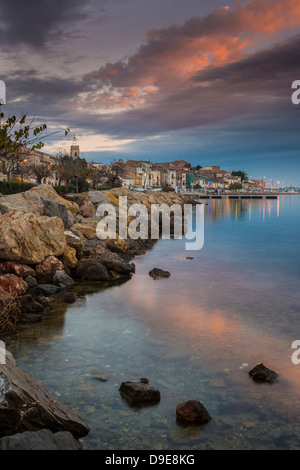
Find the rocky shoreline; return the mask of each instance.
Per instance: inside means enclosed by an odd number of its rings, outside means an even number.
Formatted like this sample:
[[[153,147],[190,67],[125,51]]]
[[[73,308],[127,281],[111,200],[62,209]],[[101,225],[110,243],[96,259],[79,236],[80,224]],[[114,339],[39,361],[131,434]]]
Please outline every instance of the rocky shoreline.
[[[111,203],[115,208],[118,217],[118,196],[127,196],[128,204],[143,203],[150,213],[151,204],[183,204],[191,201],[174,193],[140,193],[121,188],[104,192],[92,191],[82,194],[68,195],[64,198],[58,195],[52,187],[41,185],[26,192],[15,195],[0,197],[0,281],[0,306],[2,310],[12,304],[13,318],[0,325],[0,335],[7,333],[6,327],[16,328],[16,322],[27,323],[42,320],[42,316],[49,313],[52,305],[47,299],[56,295],[59,302],[69,302],[77,300],[69,295],[64,295],[65,290],[76,282],[85,281],[99,282],[109,284],[117,280],[131,277],[135,271],[135,267],[131,260],[137,255],[144,254],[155,242],[150,239],[144,240],[121,239],[118,234],[115,240],[99,240],[96,233],[96,228],[100,218],[96,216],[98,205]]]
[[[20,323],[42,322],[43,316],[50,314],[54,302],[71,303],[76,301],[77,297],[67,290],[75,283],[85,281],[96,282],[103,286],[108,286],[117,281],[129,279],[135,272],[135,265],[131,262],[135,256],[144,254],[155,243],[150,237],[146,240],[121,239],[118,234],[115,240],[99,240],[96,233],[96,227],[100,219],[96,214],[98,206],[102,204],[112,204],[115,208],[118,218],[119,196],[127,196],[128,204],[143,203],[150,214],[151,204],[178,204],[193,203],[190,199],[173,193],[135,192],[122,188],[103,192],[99,191],[61,196],[50,186],[41,185],[23,193],[0,197],[0,339],[4,339],[5,335],[16,331]],[[39,445],[49,448],[78,448],[75,440],[89,433],[88,426],[68,408],[58,402],[35,380],[18,369],[11,355],[7,352],[7,363],[0,366],[0,439],[0,448],[6,449],[19,447],[34,448]],[[74,422],[80,423],[78,433],[74,426]],[[13,440],[3,436],[17,435]],[[18,390],[14,389],[17,376],[17,382]]]

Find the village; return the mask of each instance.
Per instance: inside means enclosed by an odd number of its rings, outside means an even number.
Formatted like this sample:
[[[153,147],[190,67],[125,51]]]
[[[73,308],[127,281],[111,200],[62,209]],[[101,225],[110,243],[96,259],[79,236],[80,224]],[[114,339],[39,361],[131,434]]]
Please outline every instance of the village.
[[[158,162],[154,163],[149,160],[118,159],[108,164],[93,161],[89,162],[82,158],[79,144],[75,136],[68,152],[61,152],[54,156],[41,150],[34,150],[26,151],[13,162],[14,166],[2,156],[0,163],[0,181],[6,181],[25,182],[41,184],[49,184],[55,187],[67,186],[74,179],[85,182],[85,191],[88,185],[94,189],[109,187],[125,187],[138,190],[145,189],[165,189],[190,192],[195,191],[206,192],[235,190],[261,191],[265,189],[266,184],[264,179],[259,180],[249,179],[244,171],[227,171],[218,166],[212,165],[203,167],[200,165],[194,166],[190,163],[182,159],[169,162]]]

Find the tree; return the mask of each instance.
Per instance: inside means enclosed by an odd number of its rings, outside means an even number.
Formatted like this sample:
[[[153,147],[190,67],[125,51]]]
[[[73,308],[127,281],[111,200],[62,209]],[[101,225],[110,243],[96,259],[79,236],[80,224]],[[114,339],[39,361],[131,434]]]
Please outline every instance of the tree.
[[[62,155],[57,155],[58,162],[56,166],[56,170],[58,174],[59,183],[61,184],[62,180],[68,186],[69,184],[74,183],[76,188],[76,192],[79,193],[79,187],[84,185],[86,183],[86,179],[90,176],[91,172],[85,159],[79,158],[74,159],[70,156],[61,154]]]
[[[94,167],[90,168],[90,173],[89,178],[92,182],[94,190],[95,189],[96,189],[106,175],[106,172],[104,168],[99,168]]]
[[[243,171],[239,170],[240,171],[232,171],[231,175],[234,176],[241,177],[241,181],[244,182],[242,181],[247,181],[248,179],[247,173]]]
[[[76,192],[79,193],[79,185],[83,186],[90,174],[90,169],[88,168],[88,164],[86,160],[82,158],[78,158],[74,160],[73,161],[72,169],[73,173],[73,180],[75,180],[76,188]]]
[[[238,191],[236,190],[241,190],[243,188],[242,183],[236,182],[235,183],[231,183],[229,186],[229,190]]]
[[[113,188],[115,187],[116,182],[118,178],[124,176],[125,172],[124,162],[121,160],[118,161],[114,160],[107,168],[105,172],[105,175],[111,183]]]
[[[202,169],[202,166],[201,165],[197,165],[196,168],[196,170],[198,170]]]
[[[69,184],[71,180],[74,175],[72,167],[73,165],[73,158],[66,154],[63,154],[63,152],[60,152],[60,153],[56,155],[57,161],[57,163],[55,168],[56,172],[57,170],[59,183],[60,185],[63,181],[67,186]]]
[[[32,151],[41,149],[45,146],[42,140],[59,132],[46,133],[47,127],[46,123],[35,127],[34,119],[28,120],[27,115],[22,113],[19,117],[13,116],[7,118],[2,125],[1,121],[6,117],[2,111],[0,114],[0,167],[3,174],[7,176],[7,180],[11,181],[11,174],[20,172],[20,167]],[[66,136],[70,131],[70,129],[63,130]]]
[[[52,175],[52,170],[49,166],[42,164],[38,165],[33,165],[29,166],[27,171],[31,176],[35,177],[37,183],[40,184],[41,184],[43,179],[48,177]]]

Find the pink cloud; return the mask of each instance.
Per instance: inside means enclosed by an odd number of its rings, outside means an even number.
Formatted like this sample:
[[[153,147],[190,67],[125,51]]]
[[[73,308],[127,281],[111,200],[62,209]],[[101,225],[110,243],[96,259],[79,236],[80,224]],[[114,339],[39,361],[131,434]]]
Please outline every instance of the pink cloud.
[[[84,77],[91,87],[91,95],[95,94],[97,98],[95,103],[108,109],[127,107],[151,106],[152,100],[157,100],[157,96],[165,97],[181,89],[192,87],[190,79],[199,72],[214,67],[224,66],[243,58],[251,46],[257,45],[262,38],[273,36],[277,33],[288,30],[300,25],[300,4],[298,0],[251,0],[245,3],[237,2],[233,11],[226,6],[214,10],[205,18],[193,17],[183,24],[176,24],[164,29],[149,31],[146,36],[146,42],[126,61],[119,61],[113,64],[109,63]],[[107,87],[110,98],[98,96],[100,87]],[[155,88],[155,93],[144,91]]]

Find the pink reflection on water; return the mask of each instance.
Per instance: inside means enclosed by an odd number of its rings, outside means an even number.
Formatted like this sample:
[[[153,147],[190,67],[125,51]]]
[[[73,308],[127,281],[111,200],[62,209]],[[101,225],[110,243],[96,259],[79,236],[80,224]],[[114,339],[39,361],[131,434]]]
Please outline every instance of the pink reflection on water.
[[[283,412],[291,419],[295,419],[295,407],[299,407],[300,367],[292,364],[291,359],[292,351],[291,345],[293,338],[290,343],[279,336],[276,332],[265,326],[263,317],[251,318],[248,312],[229,311],[226,307],[222,308],[209,308],[209,298],[215,294],[208,287],[206,295],[199,299],[196,292],[194,296],[190,289],[183,289],[185,272],[181,264],[180,274],[182,281],[171,276],[170,280],[153,281],[147,274],[138,276],[126,285],[126,303],[131,306],[133,312],[138,312],[138,317],[147,324],[155,338],[161,338],[162,345],[168,343],[171,350],[184,351],[182,356],[197,355],[202,358],[198,367],[211,370],[212,376],[229,368],[231,386],[240,387],[242,393],[248,393],[264,400],[268,396],[268,406],[275,409],[279,413]],[[249,364],[247,371],[261,361],[267,366],[277,371],[280,375],[280,381],[272,386],[258,386],[245,378],[245,370],[241,370],[241,366],[244,362]],[[248,280],[236,279],[236,284],[241,288],[243,282]],[[235,281],[233,275],[231,281],[234,286]],[[284,411],[280,408],[281,404],[285,405]]]

